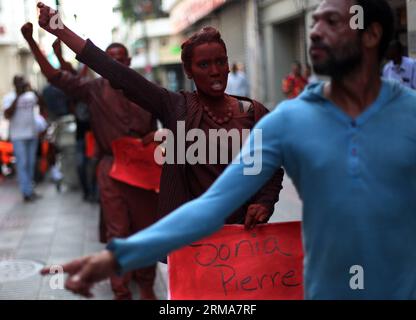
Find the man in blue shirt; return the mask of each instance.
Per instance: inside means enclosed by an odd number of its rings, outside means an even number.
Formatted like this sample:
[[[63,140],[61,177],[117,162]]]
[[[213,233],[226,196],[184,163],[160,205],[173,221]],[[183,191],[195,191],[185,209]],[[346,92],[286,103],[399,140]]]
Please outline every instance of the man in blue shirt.
[[[390,61],[384,66],[383,71],[383,78],[394,80],[411,89],[416,89],[416,60],[408,57],[403,56],[403,47],[399,40],[394,40],[390,45],[388,50],[387,57]]]
[[[263,169],[259,175],[244,175],[245,165],[236,163],[229,166],[220,178],[199,198],[184,205],[154,225],[126,239],[115,239],[104,252],[74,261],[64,266],[64,270],[70,274],[66,284],[68,289],[89,297],[92,284],[118,272],[123,272],[148,265],[171,251],[203,237],[221,228],[226,217],[255,193],[282,164],[293,180],[304,203],[303,230],[305,258],[305,298],[313,299],[416,299],[416,254],[414,248],[416,238],[416,94],[403,86],[380,79],[381,62],[393,34],[393,13],[385,0],[323,0],[313,15],[310,55],[315,71],[332,79],[328,82],[311,85],[296,99],[285,102],[256,126],[263,134],[262,146],[257,145],[253,135],[240,153],[241,158],[253,152],[262,152],[258,160]],[[364,10],[365,25],[363,30],[352,29],[350,7],[360,5]],[[361,279],[355,284],[354,277],[358,269]]]

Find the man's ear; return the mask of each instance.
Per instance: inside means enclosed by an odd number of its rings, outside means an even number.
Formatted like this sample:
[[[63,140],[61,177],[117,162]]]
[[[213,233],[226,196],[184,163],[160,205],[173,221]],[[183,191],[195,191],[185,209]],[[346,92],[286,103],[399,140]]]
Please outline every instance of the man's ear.
[[[130,57],[128,57],[127,60],[128,66],[132,65],[131,64],[131,62],[132,58]]]
[[[372,49],[379,46],[383,35],[383,30],[382,26],[378,23],[372,23],[364,32],[362,38],[362,44],[363,44],[365,48]]]

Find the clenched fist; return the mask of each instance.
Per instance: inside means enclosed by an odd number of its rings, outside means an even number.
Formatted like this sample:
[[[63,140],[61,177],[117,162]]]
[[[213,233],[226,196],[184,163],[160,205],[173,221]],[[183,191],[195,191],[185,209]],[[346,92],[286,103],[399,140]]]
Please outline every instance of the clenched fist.
[[[26,40],[29,40],[33,38],[33,27],[32,23],[29,22],[25,24],[21,27],[21,32],[23,36]]]
[[[264,206],[260,204],[253,204],[248,207],[246,215],[245,224],[245,228],[246,230],[250,230],[254,228],[257,224],[262,223],[266,223],[270,217],[270,213],[268,209]]]
[[[38,6],[39,10],[39,23],[40,27],[49,32],[55,35],[61,30],[65,28],[60,18],[58,11],[54,10],[43,3],[39,2],[37,6]]]

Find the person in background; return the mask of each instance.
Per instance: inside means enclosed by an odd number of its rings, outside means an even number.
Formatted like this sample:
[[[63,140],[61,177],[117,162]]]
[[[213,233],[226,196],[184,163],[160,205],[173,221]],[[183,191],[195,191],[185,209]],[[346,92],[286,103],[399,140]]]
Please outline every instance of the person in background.
[[[294,61],[292,64],[292,72],[282,80],[282,90],[288,99],[293,99],[297,97],[303,91],[307,84],[307,80],[302,75],[302,67],[300,62]]]
[[[244,97],[249,96],[249,87],[246,75],[242,69],[241,71],[241,69],[237,63],[233,63],[231,70],[231,71],[228,76],[228,80],[226,90],[225,92],[230,95],[238,96],[240,97]]]
[[[82,100],[69,98],[70,101],[69,106],[69,111],[75,116],[76,128],[76,145],[77,171],[83,195],[82,194],[84,200],[94,202],[98,195],[97,188],[95,181],[95,174],[96,170],[89,170],[96,166],[93,165],[94,161],[89,159],[86,154],[86,137],[87,133],[91,132],[90,117],[89,106]],[[74,75],[79,75],[85,79],[94,80],[88,77],[88,69],[85,65],[78,73],[73,67],[72,64],[66,61],[63,57],[61,43],[58,38],[53,44],[53,50],[60,64],[60,69],[68,72]]]
[[[388,51],[386,56],[389,61],[384,67],[383,72],[383,78],[397,81],[403,85],[407,87],[412,89],[416,89],[416,60],[408,57],[405,57],[403,51],[404,51],[403,46],[400,41],[395,40],[390,43]]]
[[[44,101],[38,97],[36,93],[31,90],[27,82],[23,76],[15,76],[13,80],[15,91],[8,94],[3,101],[4,115],[10,122],[10,138],[13,144],[14,153],[16,157],[18,178],[20,188],[24,202],[31,202],[35,200],[39,197],[34,191],[33,185],[35,172],[36,160],[36,156],[38,145],[38,127],[36,121],[35,108],[38,104],[42,110],[46,108]]]

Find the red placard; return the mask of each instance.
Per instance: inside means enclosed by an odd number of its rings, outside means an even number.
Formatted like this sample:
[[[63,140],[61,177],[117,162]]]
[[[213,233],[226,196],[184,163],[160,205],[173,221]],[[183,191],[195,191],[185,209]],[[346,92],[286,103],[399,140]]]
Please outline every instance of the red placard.
[[[87,158],[89,159],[93,159],[96,155],[96,141],[93,133],[91,132],[93,131],[88,131],[85,135],[85,139],[86,143],[85,152]]]
[[[303,254],[301,236],[301,226],[300,222],[261,224],[251,231],[244,230],[244,226],[236,225],[227,225],[216,234],[176,251],[168,257],[170,298],[174,300],[303,300]]]
[[[110,175],[112,178],[128,184],[148,190],[153,190],[159,193],[161,170],[161,166],[156,163],[154,159],[154,150],[159,147],[155,142],[144,146],[141,140],[129,137],[124,137],[113,141],[112,146],[114,157],[114,161]]]

